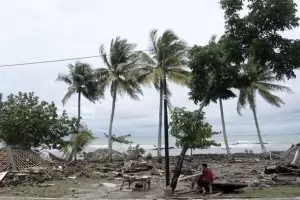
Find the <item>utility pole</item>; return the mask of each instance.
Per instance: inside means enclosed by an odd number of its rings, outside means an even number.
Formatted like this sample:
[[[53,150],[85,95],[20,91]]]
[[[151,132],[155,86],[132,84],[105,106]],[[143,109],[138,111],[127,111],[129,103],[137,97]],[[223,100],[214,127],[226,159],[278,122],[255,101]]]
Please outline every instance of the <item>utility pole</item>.
[[[163,82],[164,96],[163,94],[164,100],[164,127],[165,145],[165,173],[166,183],[166,187],[167,189],[170,184],[170,180],[169,165],[169,148],[168,129],[168,116],[167,93],[167,81],[166,79],[167,67],[165,63],[165,51],[163,48]]]

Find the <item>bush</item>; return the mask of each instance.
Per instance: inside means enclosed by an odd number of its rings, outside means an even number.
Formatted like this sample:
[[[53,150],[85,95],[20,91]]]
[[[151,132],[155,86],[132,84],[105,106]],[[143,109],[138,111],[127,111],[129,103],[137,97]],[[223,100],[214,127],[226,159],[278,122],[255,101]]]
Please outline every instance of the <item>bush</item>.
[[[153,157],[151,153],[148,153],[146,156],[147,161],[148,160],[152,160]]]
[[[65,143],[64,138],[76,131],[76,126],[75,126],[77,119],[68,117],[65,111],[61,114],[59,114],[54,102],[48,103],[48,102],[39,100],[39,97],[35,96],[33,92],[27,93],[20,92],[17,94],[11,94],[5,99],[2,98],[2,94],[0,94],[0,141],[4,142],[7,145],[17,145],[25,148],[38,147],[43,145],[49,148],[57,148]]]
[[[125,154],[125,158],[128,160],[129,159],[133,160],[143,156],[145,153],[145,151],[139,144],[135,146],[131,146],[131,144],[128,148],[128,149]]]

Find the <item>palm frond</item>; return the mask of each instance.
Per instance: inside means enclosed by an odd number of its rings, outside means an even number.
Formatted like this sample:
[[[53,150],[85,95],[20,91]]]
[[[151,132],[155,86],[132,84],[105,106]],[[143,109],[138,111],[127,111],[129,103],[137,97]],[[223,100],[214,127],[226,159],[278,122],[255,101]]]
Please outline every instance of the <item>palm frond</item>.
[[[156,29],[155,29],[151,31],[150,34],[150,42],[149,49],[150,53],[156,55],[158,54],[157,39],[157,34],[158,30]]]
[[[267,101],[268,103],[277,107],[281,107],[282,104],[284,104],[284,101],[279,97],[273,94],[265,87],[261,85],[258,85],[257,90],[259,94],[263,97],[263,99]]]
[[[177,68],[173,67],[175,68],[168,68],[168,74],[167,72],[168,77],[168,81],[169,80],[174,83],[185,86],[188,85],[190,78],[190,72],[187,71],[181,68]]]
[[[292,90],[288,87],[275,84],[271,83],[261,82],[256,83],[259,85],[261,85],[268,90],[278,92],[285,92],[291,94],[292,92]]]
[[[271,93],[274,92],[283,92],[292,93],[291,89],[288,87],[276,84],[278,80],[271,69],[267,66],[261,66],[260,62],[258,60],[254,60],[254,58],[249,58],[248,63],[243,66],[243,68],[245,75],[249,78],[250,82],[249,86],[245,89],[246,88],[241,88],[240,91],[241,93],[241,90],[246,90],[247,96],[247,100],[252,110],[257,108],[256,107],[255,96],[257,91],[260,95],[261,95],[263,99],[267,101],[268,103],[277,107],[279,107],[284,103],[282,99],[274,94]]]
[[[65,94],[62,100],[63,105],[65,105],[68,100],[69,100],[72,95],[76,93],[76,89],[74,87],[70,86],[68,89],[67,93]]]
[[[244,109],[247,103],[247,88],[241,88],[239,91],[239,95],[237,105],[237,111],[239,115],[242,115],[241,110],[243,107]]]
[[[104,63],[107,67],[107,68],[112,69],[112,67],[108,60],[107,55],[104,49],[104,45],[101,45],[99,48],[99,52],[102,59]]]
[[[73,83],[71,77],[68,75],[59,73],[57,78],[56,81],[61,81],[69,85],[73,85],[71,84]]]

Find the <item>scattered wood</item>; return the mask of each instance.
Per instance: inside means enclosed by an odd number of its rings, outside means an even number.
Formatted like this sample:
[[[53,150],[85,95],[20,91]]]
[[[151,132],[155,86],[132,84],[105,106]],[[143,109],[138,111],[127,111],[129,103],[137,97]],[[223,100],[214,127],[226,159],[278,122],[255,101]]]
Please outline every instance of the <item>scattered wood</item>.
[[[135,161],[131,160],[127,162],[124,162],[124,169],[123,171],[127,173],[134,173],[138,172],[151,170],[154,167],[151,165],[147,163],[149,162],[143,161]]]
[[[296,176],[300,175],[300,143],[296,144],[298,145],[293,145],[287,150],[281,154],[280,155],[280,161],[276,163],[272,166],[267,166],[265,169],[265,173],[269,174],[276,173],[280,174],[285,173],[283,174],[290,173],[290,175],[296,175]]]
[[[196,174],[184,177],[178,179],[178,181],[182,181],[185,180],[198,176],[199,176],[203,173],[200,173]]]
[[[0,182],[1,182],[3,178],[7,175],[8,172],[6,170],[5,172],[1,172],[0,175]]]
[[[62,163],[68,162],[66,160],[55,155],[49,152],[49,156],[53,161],[64,162]]]
[[[131,184],[135,182],[139,182],[142,183],[144,190],[144,191],[146,190],[146,186],[148,186],[148,190],[150,190],[151,181],[151,177],[149,176],[124,176],[122,179],[122,184],[120,188],[121,191],[125,183],[128,183],[128,188],[130,189]]]

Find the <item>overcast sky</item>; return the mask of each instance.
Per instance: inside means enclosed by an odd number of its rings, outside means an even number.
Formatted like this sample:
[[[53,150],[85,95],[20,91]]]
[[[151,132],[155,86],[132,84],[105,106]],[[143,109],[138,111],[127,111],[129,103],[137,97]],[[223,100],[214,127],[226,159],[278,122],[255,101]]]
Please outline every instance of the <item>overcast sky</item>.
[[[96,55],[100,44],[108,45],[111,39],[117,36],[121,36],[138,45],[137,49],[143,50],[147,48],[149,41],[149,33],[151,29],[156,28],[161,32],[167,29],[172,29],[176,34],[190,45],[203,45],[207,43],[212,34],[221,35],[224,31],[224,17],[217,0],[191,0],[187,1],[179,0],[111,0],[107,1],[101,0],[82,1],[78,0],[11,0],[3,1],[0,10],[0,65],[36,61]],[[59,72],[68,73],[67,62],[57,62],[57,63],[10,67],[1,68],[0,91],[6,95],[20,91],[25,92],[33,91],[43,100],[55,102],[59,108],[63,108],[61,101],[67,89],[67,85],[55,81]],[[113,130],[115,134],[130,133],[135,136],[144,137],[157,134],[158,114],[158,93],[152,88],[145,88],[143,97],[138,101],[131,100],[127,97],[119,98],[117,103]],[[258,97],[258,116],[260,121],[261,129],[264,134],[300,133],[299,121],[300,117],[300,91],[299,87],[300,79],[294,79],[284,83],[293,90],[293,94],[279,94],[286,103],[282,108],[276,108],[269,105]],[[93,104],[84,99],[82,103],[82,117],[89,127],[98,135],[107,131],[111,109],[112,100],[108,92],[106,98],[100,103]],[[223,102],[228,134],[255,134],[255,128],[252,113],[246,110],[242,117],[236,114],[236,100]],[[172,105],[194,109],[198,108],[188,98],[188,89],[172,84],[171,89],[173,93],[172,100]],[[205,109],[207,120],[212,123],[215,131],[221,131],[219,104],[212,104]],[[75,116],[77,112],[77,104],[75,95],[64,107],[70,115]],[[99,58],[81,60],[89,63],[95,68],[104,66]],[[300,39],[300,28],[283,34],[288,37]],[[295,0],[299,6],[300,0]]]

